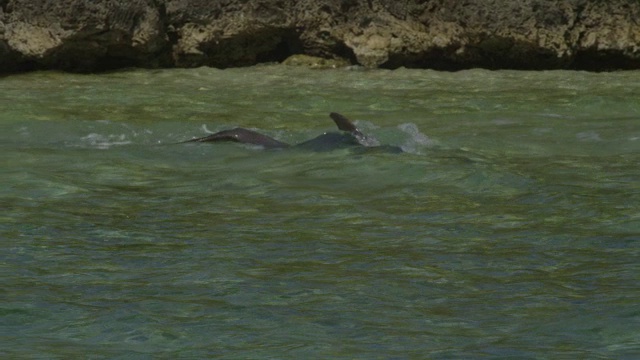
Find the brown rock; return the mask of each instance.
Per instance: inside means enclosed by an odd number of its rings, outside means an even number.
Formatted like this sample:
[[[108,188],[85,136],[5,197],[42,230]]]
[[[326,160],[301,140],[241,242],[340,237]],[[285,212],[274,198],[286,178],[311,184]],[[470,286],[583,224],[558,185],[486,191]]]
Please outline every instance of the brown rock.
[[[18,63],[13,67],[31,67],[54,68],[76,71],[100,70],[125,66],[144,66],[160,60],[162,50],[167,44],[163,21],[158,4],[151,0],[120,1],[116,0],[91,1],[87,0],[60,0],[56,1],[34,0],[7,0],[0,18],[5,25],[1,40],[15,56]]]
[[[592,1],[588,0],[400,0],[330,0],[321,2],[309,0],[59,0],[0,0],[0,72],[17,71],[38,68],[51,68],[75,71],[97,71],[129,66],[147,67],[242,66],[264,62],[283,61],[293,54],[304,54],[328,59],[342,58],[367,67],[397,68],[401,66],[452,70],[472,67],[526,69],[571,68],[597,70],[640,68],[640,2],[633,0]]]

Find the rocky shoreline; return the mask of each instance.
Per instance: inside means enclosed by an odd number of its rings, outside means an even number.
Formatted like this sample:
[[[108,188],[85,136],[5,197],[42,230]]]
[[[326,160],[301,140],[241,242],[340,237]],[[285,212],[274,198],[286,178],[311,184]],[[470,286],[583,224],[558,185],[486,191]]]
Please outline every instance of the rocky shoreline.
[[[317,1],[305,0],[45,0],[0,0],[0,73],[12,73],[43,69],[57,69],[76,72],[96,72],[129,67],[159,68],[208,66],[221,68],[253,65],[265,62],[281,62],[295,54],[302,54],[370,68],[394,68],[403,67],[455,70],[478,67],[492,69],[573,69],[597,71],[640,69],[640,1],[634,0],[340,0]]]

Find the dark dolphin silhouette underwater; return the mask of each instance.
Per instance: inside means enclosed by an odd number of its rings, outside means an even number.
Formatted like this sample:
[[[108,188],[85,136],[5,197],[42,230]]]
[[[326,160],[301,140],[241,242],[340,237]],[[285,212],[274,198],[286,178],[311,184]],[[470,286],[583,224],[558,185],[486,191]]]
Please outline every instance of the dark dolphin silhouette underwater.
[[[327,132],[307,141],[295,145],[291,145],[268,136],[254,131],[242,128],[236,128],[228,130],[224,130],[204,137],[194,138],[183,142],[183,143],[196,142],[236,142],[244,144],[249,144],[261,146],[267,149],[298,148],[314,151],[330,151],[335,149],[348,148],[353,148],[359,152],[371,152],[399,153],[403,152],[401,147],[390,145],[382,145],[375,137],[363,134],[351,121],[344,116],[333,111],[330,116],[342,132]]]

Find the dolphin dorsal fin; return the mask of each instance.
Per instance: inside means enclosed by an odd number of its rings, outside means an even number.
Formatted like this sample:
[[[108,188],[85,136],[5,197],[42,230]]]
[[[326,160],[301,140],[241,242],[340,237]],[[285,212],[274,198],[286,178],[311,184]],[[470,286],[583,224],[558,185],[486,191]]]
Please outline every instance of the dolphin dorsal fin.
[[[355,125],[348,119],[344,116],[340,114],[335,112],[330,112],[330,116],[332,119],[336,124],[339,130],[345,131],[353,133],[354,132],[359,132]]]
[[[339,130],[345,131],[351,133],[358,142],[359,143],[364,146],[377,146],[380,144],[378,140],[373,137],[364,135],[349,119],[344,116],[340,114],[335,112],[331,112],[330,116],[337,126]]]

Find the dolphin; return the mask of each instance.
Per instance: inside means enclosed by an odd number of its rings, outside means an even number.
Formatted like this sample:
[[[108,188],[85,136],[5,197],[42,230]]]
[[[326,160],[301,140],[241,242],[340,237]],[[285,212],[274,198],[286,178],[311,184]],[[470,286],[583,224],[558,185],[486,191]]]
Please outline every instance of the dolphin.
[[[326,132],[314,138],[295,145],[291,145],[255,131],[246,129],[240,127],[228,130],[224,130],[210,135],[184,141],[183,143],[196,142],[236,142],[261,146],[267,149],[298,148],[316,151],[328,151],[340,148],[350,147],[359,148],[359,152],[366,152],[371,149],[375,152],[384,152],[399,153],[404,151],[399,147],[390,145],[380,145],[380,142],[374,137],[363,133],[346,117],[336,112],[332,112],[328,115],[342,132]]]

